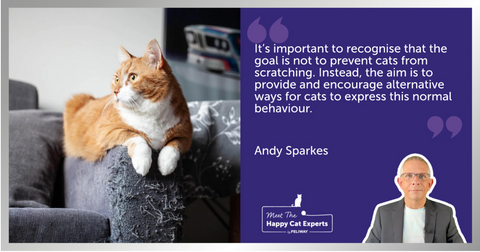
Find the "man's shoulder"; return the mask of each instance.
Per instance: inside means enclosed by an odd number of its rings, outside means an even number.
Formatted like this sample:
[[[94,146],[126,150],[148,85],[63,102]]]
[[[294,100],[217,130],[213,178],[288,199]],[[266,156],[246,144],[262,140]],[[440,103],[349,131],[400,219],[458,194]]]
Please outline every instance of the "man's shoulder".
[[[403,198],[399,198],[401,199],[396,199],[381,203],[377,205],[378,211],[383,212],[387,211],[391,211],[395,210],[399,208],[403,208],[404,204]]]
[[[430,198],[427,199],[427,200],[431,205],[433,209],[433,210],[443,212],[452,212],[453,210],[452,211],[453,206],[448,203],[436,199]]]

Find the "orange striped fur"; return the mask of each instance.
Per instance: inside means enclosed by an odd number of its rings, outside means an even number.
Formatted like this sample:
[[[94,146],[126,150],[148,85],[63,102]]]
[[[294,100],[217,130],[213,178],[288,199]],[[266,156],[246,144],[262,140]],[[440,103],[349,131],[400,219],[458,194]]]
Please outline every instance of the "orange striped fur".
[[[96,99],[92,95],[82,94],[76,95],[67,102],[64,114],[64,145],[67,156],[80,157],[90,161],[97,161],[103,158],[108,150],[118,145],[126,145],[134,167],[139,174],[146,175],[151,165],[151,148],[161,150],[158,161],[160,171],[165,175],[173,172],[180,155],[185,153],[191,147],[192,127],[188,108],[180,86],[163,56],[156,40],[151,40],[143,57],[134,57],[121,46],[119,54],[121,63],[113,78],[111,85],[112,94]]]

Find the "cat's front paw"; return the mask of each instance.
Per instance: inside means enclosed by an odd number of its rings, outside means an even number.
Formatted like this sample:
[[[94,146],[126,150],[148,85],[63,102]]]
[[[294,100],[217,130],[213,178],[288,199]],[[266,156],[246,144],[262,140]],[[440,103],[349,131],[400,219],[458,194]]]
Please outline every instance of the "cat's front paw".
[[[139,154],[134,154],[134,156],[132,158],[132,162],[133,166],[138,174],[145,176],[148,172],[150,168],[152,161],[151,155],[151,151],[150,150],[150,154],[141,155]]]
[[[143,138],[136,138],[138,139],[134,139],[134,143],[133,145],[129,145],[129,153],[132,159],[132,163],[134,168],[139,175],[145,176],[148,172],[151,166],[152,160],[152,153],[150,148]]]
[[[179,152],[176,148],[169,146],[165,146],[161,151],[158,158],[159,169],[162,175],[166,176],[174,171],[177,165],[177,163],[180,157],[180,153]]]

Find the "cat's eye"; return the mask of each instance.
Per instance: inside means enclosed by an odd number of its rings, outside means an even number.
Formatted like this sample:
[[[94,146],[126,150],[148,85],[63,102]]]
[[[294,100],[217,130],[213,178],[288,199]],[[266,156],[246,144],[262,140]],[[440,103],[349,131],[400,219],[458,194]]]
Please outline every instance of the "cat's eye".
[[[137,78],[137,75],[136,74],[132,74],[130,77],[130,81],[134,82]]]
[[[119,82],[119,78],[117,77],[116,76],[115,82],[118,83]]]

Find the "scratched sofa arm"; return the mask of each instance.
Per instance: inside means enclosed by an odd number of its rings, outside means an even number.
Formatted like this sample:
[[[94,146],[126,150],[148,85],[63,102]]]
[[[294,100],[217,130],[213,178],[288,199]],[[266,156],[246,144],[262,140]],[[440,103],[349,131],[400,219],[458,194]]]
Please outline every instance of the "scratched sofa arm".
[[[182,223],[184,210],[181,161],[174,172],[167,176],[162,176],[157,167],[158,152],[153,151],[152,167],[147,175],[143,177],[135,172],[126,147],[118,146],[109,151],[103,160],[93,163],[76,158],[66,157],[64,166],[65,207],[70,208],[82,209],[96,212],[107,216],[110,222],[110,242],[179,242],[182,238]]]

